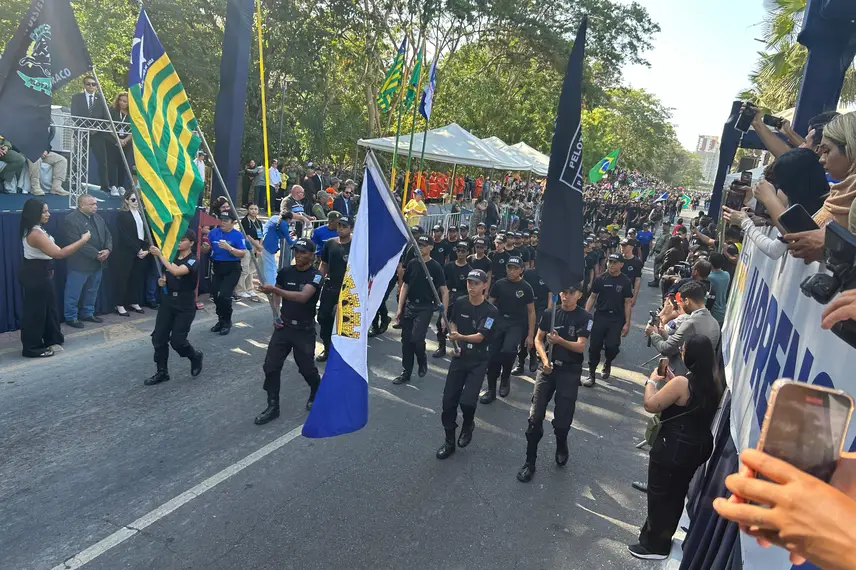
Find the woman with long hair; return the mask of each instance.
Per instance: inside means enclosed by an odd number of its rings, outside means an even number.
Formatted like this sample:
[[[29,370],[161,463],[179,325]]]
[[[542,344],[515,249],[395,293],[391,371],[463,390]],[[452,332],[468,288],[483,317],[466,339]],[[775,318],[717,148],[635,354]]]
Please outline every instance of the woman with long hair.
[[[122,92],[117,95],[110,110],[110,114],[115,126],[119,140],[118,144],[111,136],[108,157],[108,168],[111,188],[116,186],[117,192],[112,195],[118,196],[125,194],[125,185],[129,188],[133,187],[133,181],[126,179],[127,175],[121,154],[123,153],[130,169],[134,166],[132,136],[129,114],[128,92]]]
[[[83,233],[80,239],[63,248],[59,248],[44,228],[50,217],[49,209],[45,201],[35,198],[29,198],[24,204],[21,215],[20,232],[23,248],[23,260],[18,273],[23,292],[23,303],[21,321],[21,339],[23,347],[22,355],[26,357],[49,357],[54,355],[54,347],[62,345],[65,340],[60,328],[60,318],[54,291],[53,277],[54,273],[53,260],[69,257],[90,240],[90,232]]]
[[[660,377],[655,368],[646,384],[643,404],[646,411],[660,415],[660,428],[649,454],[647,505],[647,518],[640,531],[639,543],[628,547],[635,558],[663,560],[669,555],[672,537],[680,520],[690,482],[697,469],[709,458],[713,448],[711,423],[718,407],[720,396],[719,389],[714,376],[715,364],[714,350],[710,339],[702,335],[694,335],[682,346],[683,360],[689,371],[685,376]],[[657,385],[662,382],[666,383],[658,390]]]
[[[139,306],[146,274],[146,258],[149,254],[149,245],[145,238],[144,223],[137,196],[130,188],[124,192],[122,207],[116,218],[115,248],[111,258],[111,267],[113,274],[113,282],[115,309],[120,316],[129,317],[126,307],[141,314],[145,311]]]

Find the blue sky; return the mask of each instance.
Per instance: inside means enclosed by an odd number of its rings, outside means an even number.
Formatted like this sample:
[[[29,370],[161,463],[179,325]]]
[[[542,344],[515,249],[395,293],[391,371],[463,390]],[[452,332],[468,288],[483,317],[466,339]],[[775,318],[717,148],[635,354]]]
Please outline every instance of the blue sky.
[[[765,12],[762,0],[637,0],[661,27],[661,32],[655,37],[653,49],[645,54],[652,67],[628,66],[624,71],[624,80],[631,87],[644,89],[658,96],[665,105],[673,109],[673,117],[679,140],[689,150],[694,150],[698,135],[720,135],[732,101],[739,92],[749,86],[748,76],[763,45],[754,39],[762,36],[763,30],[761,25]]]

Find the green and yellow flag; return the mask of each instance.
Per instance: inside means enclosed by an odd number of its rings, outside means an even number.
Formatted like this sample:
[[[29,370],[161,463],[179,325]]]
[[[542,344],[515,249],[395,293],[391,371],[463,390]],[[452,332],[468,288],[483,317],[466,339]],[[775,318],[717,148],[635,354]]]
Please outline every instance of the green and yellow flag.
[[[129,74],[129,102],[135,158],[142,199],[154,238],[167,259],[173,259],[178,245],[195,213],[199,196],[204,187],[204,178],[197,170],[193,160],[201,144],[196,120],[181,82],[149,21],[145,10],[141,8],[132,43],[131,66]]]
[[[620,153],[620,149],[614,150],[601,160],[594,166],[592,168],[589,173],[589,178],[592,183],[596,183],[602,179],[606,174],[609,171],[615,168]]]
[[[391,67],[387,73],[383,84],[379,92],[377,102],[379,108],[382,112],[386,112],[391,108],[393,98],[401,85],[406,47],[406,36],[402,41]]]
[[[405,96],[404,105],[405,110],[409,109],[416,97],[421,73],[422,57],[422,49],[420,49],[417,55],[417,59],[409,81],[407,91]]]

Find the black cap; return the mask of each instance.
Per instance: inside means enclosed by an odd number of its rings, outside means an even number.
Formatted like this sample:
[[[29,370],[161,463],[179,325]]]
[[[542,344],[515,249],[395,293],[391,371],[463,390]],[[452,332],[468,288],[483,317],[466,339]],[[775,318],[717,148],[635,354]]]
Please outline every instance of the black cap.
[[[563,291],[574,292],[579,291],[583,291],[582,286],[579,282],[575,284],[570,284],[566,286],[561,290]]]
[[[328,212],[327,217],[328,221],[332,221],[337,220],[343,215],[341,213],[335,210],[330,210],[332,211]]]
[[[467,250],[469,249],[469,245],[465,242],[458,242],[455,247],[457,249],[462,249]]]
[[[619,262],[624,263],[624,259],[621,255],[613,253],[615,254],[609,254],[608,261],[617,262]]]
[[[411,232],[413,235],[417,235],[422,233],[423,230],[419,225],[411,227]]]
[[[314,243],[304,238],[300,238],[293,243],[292,249],[296,251],[314,252],[316,248]]]
[[[187,229],[183,237],[188,240],[195,244],[197,241],[197,236],[194,230],[190,229]]]
[[[447,231],[450,232],[456,232],[458,231],[458,227],[453,225],[449,227]]]
[[[521,258],[516,256],[512,256],[507,260],[506,265],[513,265],[522,268],[523,266],[523,262]]]
[[[478,238],[473,241],[474,248],[475,247],[487,247],[487,241],[482,238]]]
[[[633,245],[633,240],[626,238],[625,238],[620,241],[620,246]]]
[[[538,229],[536,229],[531,232],[530,232],[532,236],[538,236],[539,234],[539,233]]]
[[[490,225],[489,228],[491,230],[496,230],[497,228],[497,226],[495,225]]]
[[[461,231],[468,231],[469,229],[470,228],[466,225],[462,224],[463,225],[460,225],[458,229]]]
[[[474,269],[469,272],[467,276],[467,280],[470,281],[470,280],[475,281],[482,283],[487,283],[488,277],[486,273],[482,270],[478,269]]]
[[[629,228],[628,231],[628,233],[635,233],[638,231],[634,228]]]
[[[531,237],[531,234],[528,232],[523,232],[522,235],[523,238],[530,237]]]
[[[496,241],[505,242],[506,240],[506,236],[503,234],[497,234],[494,239]]]
[[[432,231],[443,231],[443,226],[438,224],[433,226]]]
[[[221,212],[218,216],[220,220],[232,220],[232,215],[228,212]]]
[[[478,222],[477,227],[486,227],[486,224],[483,222]]]
[[[433,245],[432,241],[426,236],[420,236],[417,240],[419,246],[429,246]]]
[[[341,225],[349,226],[350,227],[352,226],[352,222],[350,218],[346,216],[342,216],[338,219],[338,223]]]

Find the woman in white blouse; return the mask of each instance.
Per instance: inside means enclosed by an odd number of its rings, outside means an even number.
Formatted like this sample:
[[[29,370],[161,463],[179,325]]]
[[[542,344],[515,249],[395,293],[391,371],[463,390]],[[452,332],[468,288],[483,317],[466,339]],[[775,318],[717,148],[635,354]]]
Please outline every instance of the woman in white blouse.
[[[116,305],[116,312],[122,316],[129,316],[126,307],[138,313],[145,313],[139,304],[146,275],[145,257],[149,254],[148,250],[150,245],[146,242],[141,211],[134,191],[130,189],[124,193],[122,208],[116,218],[116,233],[114,237],[115,248],[110,258],[110,264],[113,271],[113,295]]]
[[[25,202],[21,216],[20,232],[23,248],[23,259],[17,276],[22,285],[23,303],[20,324],[24,357],[49,357],[54,355],[55,348],[63,344],[64,338],[60,328],[59,310],[55,296],[53,278],[54,274],[53,260],[70,256],[83,246],[90,238],[90,232],[85,232],[79,240],[63,248],[58,247],[44,228],[50,217],[48,206],[43,200],[32,198]]]

